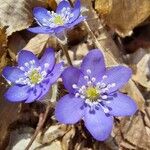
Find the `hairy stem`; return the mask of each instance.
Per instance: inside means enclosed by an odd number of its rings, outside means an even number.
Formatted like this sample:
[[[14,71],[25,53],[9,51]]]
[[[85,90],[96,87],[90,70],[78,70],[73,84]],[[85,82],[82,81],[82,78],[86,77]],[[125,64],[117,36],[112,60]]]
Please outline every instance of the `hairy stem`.
[[[73,66],[72,63],[71,59],[69,55],[67,45],[60,44],[61,47],[63,51],[64,55],[65,55],[69,65],[72,66]]]
[[[64,31],[60,36],[56,36],[56,38],[58,41],[59,42],[64,54],[65,55],[69,65],[72,66],[72,62],[70,56],[68,52],[67,39],[66,34]]]

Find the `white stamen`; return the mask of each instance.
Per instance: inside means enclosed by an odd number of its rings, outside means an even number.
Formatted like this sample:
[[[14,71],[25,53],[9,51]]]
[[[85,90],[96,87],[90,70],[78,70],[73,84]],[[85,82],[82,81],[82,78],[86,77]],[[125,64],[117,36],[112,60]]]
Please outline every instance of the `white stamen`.
[[[91,106],[94,104],[88,99],[87,100],[86,98],[85,103]]]
[[[80,91],[78,92],[83,94],[85,91],[85,89],[84,91],[81,87],[79,90]]]
[[[98,102],[102,102],[102,100],[101,99],[97,99]]]
[[[110,90],[108,88],[103,88],[105,89],[101,89],[101,93],[106,93],[104,92],[108,91]]]
[[[97,82],[96,86],[98,87],[102,84],[100,82]]]
[[[102,97],[101,95],[102,99],[107,99],[109,97],[106,95],[102,95]]]
[[[88,73],[86,74],[91,74],[91,70],[89,69],[88,68],[86,72]]]
[[[82,90],[86,90],[86,86],[82,86],[81,88]]]
[[[98,103],[97,101],[92,103],[95,105],[99,104]]]
[[[77,93],[76,92],[75,97],[79,97],[80,95],[81,94]]]
[[[51,12],[49,11],[46,12],[48,13],[46,14],[51,15]]]
[[[84,79],[87,80],[90,78],[88,76],[84,76]]]
[[[44,77],[48,74],[47,73],[46,71],[42,71],[41,73],[42,77]]]
[[[106,84],[105,83],[101,83],[100,86],[102,88],[106,87]]]
[[[29,63],[26,62],[24,65],[27,67],[29,67]]]
[[[93,81],[91,82],[95,82],[96,80],[97,79],[93,77],[91,80]]]
[[[93,84],[91,83],[93,82],[89,81],[87,82],[88,86],[91,86]]]
[[[81,95],[79,96],[83,99],[85,99],[85,96]]]
[[[45,68],[48,68],[49,66],[48,62],[47,64],[46,62],[44,65]]]
[[[36,68],[37,71],[41,71],[39,70],[43,69],[39,66],[40,67]]]
[[[22,65],[20,68],[20,70],[25,71],[25,69]]]
[[[111,83],[113,84],[109,84],[108,83],[107,88],[111,88],[116,86],[116,83]]]
[[[35,60],[31,60],[30,63],[30,64],[34,65],[32,64],[35,64]]]
[[[77,89],[78,87],[75,83],[74,85],[73,83],[72,88]]]
[[[114,87],[116,86],[116,83],[112,83],[111,86]]]
[[[103,79],[105,79],[109,76],[104,75],[102,78]]]

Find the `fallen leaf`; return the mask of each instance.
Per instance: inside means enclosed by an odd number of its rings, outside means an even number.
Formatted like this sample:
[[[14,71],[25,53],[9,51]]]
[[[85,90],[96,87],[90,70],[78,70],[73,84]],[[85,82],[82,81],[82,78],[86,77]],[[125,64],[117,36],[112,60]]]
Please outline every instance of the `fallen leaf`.
[[[7,85],[5,80],[4,82],[4,78],[0,77],[0,101],[1,99],[0,106],[0,117],[1,115],[0,124],[0,149],[5,149],[6,144],[7,146],[7,140],[8,142],[7,136],[9,131],[8,130],[8,126],[9,128],[10,124],[16,120],[17,120],[18,114],[17,116],[18,112],[18,104],[13,104],[4,100],[4,95],[3,97],[5,90],[6,92]]]
[[[145,54],[147,55],[143,55],[145,56],[140,60],[136,66],[136,72],[133,76],[133,80],[149,90],[150,90],[150,54]]]
[[[7,53],[5,53],[1,56],[0,61],[0,74],[4,66],[5,67],[6,66],[8,61],[7,56],[6,58]]]
[[[49,39],[49,35],[45,34],[38,34],[30,40],[23,49],[28,50],[34,53],[35,54],[40,54],[46,45]]]
[[[101,17],[103,18],[107,25],[116,31],[119,35],[123,37],[131,35],[132,31],[134,28],[135,27],[141,23],[150,16],[150,1],[148,0],[119,0],[121,1],[115,0],[96,0],[95,3],[95,8],[98,12]]]
[[[70,131],[70,127],[65,125],[56,124],[51,126],[46,130],[48,131],[44,132],[44,134],[41,132],[42,133],[37,136],[37,141],[42,144],[50,143],[58,138],[63,136],[63,135],[69,131]]]
[[[7,41],[7,37],[5,31],[5,30],[0,28],[0,59],[6,51]]]
[[[47,0],[48,5],[54,10],[56,9],[57,5],[56,1],[54,0]]]
[[[22,1],[14,0],[1,0],[0,3],[0,27],[5,28],[6,28],[6,32],[7,36],[9,36],[14,32],[22,30],[28,28],[32,23],[33,22],[32,9],[36,6],[46,5],[46,1],[38,0],[20,0]]]
[[[17,32],[15,33],[9,37],[8,44],[8,50],[9,54],[13,61],[17,60],[16,59],[16,56],[19,50],[22,50],[23,46],[24,48],[26,44],[26,42],[23,37],[19,32]]]
[[[140,149],[146,150],[150,149],[150,139],[148,133],[147,135],[146,127],[144,123],[143,117],[142,116],[143,114],[139,112],[137,116],[134,116],[131,118],[130,119],[128,118],[123,119],[120,123],[121,123],[121,127],[120,129],[124,140],[120,143],[120,145],[126,148],[125,145],[125,143],[127,143],[134,147],[135,150]]]

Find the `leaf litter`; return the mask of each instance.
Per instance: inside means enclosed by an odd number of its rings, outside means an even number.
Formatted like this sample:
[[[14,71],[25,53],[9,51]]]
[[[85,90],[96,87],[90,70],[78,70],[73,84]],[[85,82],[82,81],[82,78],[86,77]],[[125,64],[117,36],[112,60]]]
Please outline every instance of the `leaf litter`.
[[[140,1],[123,1],[116,7],[119,9],[115,9],[115,0],[108,1],[104,0],[102,1],[96,0],[95,9],[94,8],[91,1],[82,0],[82,5],[90,10],[84,13],[89,16],[87,20],[90,30],[87,25],[86,22],[71,31],[69,38],[72,41],[69,46],[69,51],[75,64],[79,65],[83,57],[88,51],[88,49],[97,48],[95,47],[101,48],[106,60],[108,67],[119,63],[131,66],[133,70],[133,77],[122,91],[129,94],[137,103],[139,107],[139,112],[132,117],[121,118],[121,117],[115,119],[115,123],[113,131],[110,138],[104,142],[98,142],[93,140],[81,122],[74,126],[66,126],[57,123],[53,115],[53,108],[51,108],[50,113],[43,130],[39,134],[35,142],[33,149],[54,149],[59,150],[66,149],[90,149],[94,150],[101,149],[107,150],[122,149],[138,149],[149,150],[150,148],[150,103],[150,96],[149,92],[150,86],[150,66],[149,64],[150,60],[149,51],[150,47],[137,49],[133,47],[134,51],[121,51],[119,45],[117,45],[114,36],[127,36],[137,26],[145,20],[149,15],[149,1],[145,1],[141,2],[141,6],[138,14],[135,14],[135,10],[128,11],[129,4],[131,8],[135,3],[140,5]],[[16,1],[16,2],[9,0],[1,1],[0,8],[0,54],[0,71],[6,65],[15,63],[18,50],[23,49],[29,49],[34,53],[40,56],[45,47],[53,46],[58,51],[61,49],[56,41],[50,36],[38,34],[39,35],[32,34],[25,31],[33,22],[32,13],[31,11],[34,6],[41,6],[50,7],[55,10],[56,5],[56,1],[48,1],[44,2],[39,0],[35,1]],[[27,142],[23,139],[28,136],[26,140],[30,141],[30,136],[32,135],[37,123],[39,114],[41,112],[45,109],[45,104],[28,104],[20,106],[17,104],[11,104],[6,102],[3,97],[3,92],[1,92],[1,101],[0,105],[1,109],[0,138],[1,136],[0,149],[12,149],[17,150],[18,146],[27,145]],[[59,97],[66,92],[60,80],[57,86],[58,90],[55,91],[55,97]],[[120,17],[115,15],[121,12],[121,13],[125,13],[135,18],[139,17],[136,21],[136,19],[125,21],[129,18],[124,18],[123,22],[119,21]],[[7,85],[1,77],[1,91],[5,91]],[[76,40],[79,33],[83,37],[79,40]],[[94,33],[95,39],[92,38],[91,33]],[[99,18],[98,14],[103,15],[103,18]],[[105,21],[109,28],[104,26]],[[63,55],[59,56],[63,59]],[[122,40],[122,45],[125,46],[123,42]]]

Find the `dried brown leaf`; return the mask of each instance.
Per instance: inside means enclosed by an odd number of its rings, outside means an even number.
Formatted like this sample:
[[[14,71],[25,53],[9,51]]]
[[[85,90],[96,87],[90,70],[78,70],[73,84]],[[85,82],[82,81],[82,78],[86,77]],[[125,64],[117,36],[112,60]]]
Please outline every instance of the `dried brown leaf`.
[[[7,41],[7,37],[5,31],[5,30],[0,28],[0,59],[3,55],[5,51],[6,52]]]
[[[65,125],[62,125],[57,124],[50,126],[44,134],[42,133],[38,135],[37,139],[39,143],[43,144],[50,143],[56,139],[63,136],[66,132],[70,131],[70,127]]]
[[[135,150],[137,149],[141,149],[146,150],[150,149],[150,139],[148,134],[147,133],[146,127],[142,116],[143,114],[139,112],[138,115],[134,116],[130,119],[127,119],[127,118],[121,121],[121,127],[120,129],[123,137],[123,141],[119,144],[124,147],[126,144],[124,143],[127,143],[134,147]]]
[[[16,59],[16,56],[19,50],[21,50],[26,44],[26,42],[20,33],[17,32],[12,35],[10,37],[8,41],[8,50],[9,54],[13,61],[17,60]]]
[[[32,12],[32,8],[36,6],[46,5],[46,1],[38,0],[5,0],[1,0],[0,3],[0,27],[4,28],[5,26],[6,30],[6,34],[9,36],[14,32],[22,30],[27,28],[31,25],[33,21]]]
[[[105,20],[106,24],[112,28],[121,36],[123,36],[123,37],[131,34],[134,27],[135,27],[141,23],[147,18],[150,16],[150,1],[148,0],[109,0],[96,0],[95,4],[95,8],[98,12],[101,17]]]
[[[31,39],[23,49],[31,51],[35,54],[40,54],[46,45],[49,39],[49,35],[45,34],[37,34],[36,36]]]
[[[43,51],[45,47],[51,47],[55,48],[57,44],[56,45],[56,40],[53,38],[49,38],[49,35],[43,34],[38,34],[29,40],[30,41],[25,40],[23,36],[20,33],[16,33],[12,35],[9,39],[8,46],[8,50],[10,55],[13,60],[16,60],[16,56],[19,50],[25,49],[23,50],[28,50],[38,55],[39,54]]]
[[[7,85],[5,81],[4,82],[4,78],[0,77],[0,101],[1,99],[0,104],[0,117],[1,115],[0,124],[0,149],[6,149],[3,147],[7,146],[4,144],[7,144],[7,135],[9,131],[8,132],[8,128],[13,121],[17,120],[18,106],[18,104],[13,104],[13,105],[10,103],[4,100],[4,96],[3,95],[7,87],[5,86]]]
[[[56,1],[54,0],[47,0],[48,5],[54,10],[56,9],[57,5]]]
[[[8,59],[6,57],[7,53],[5,53],[1,56],[0,61],[0,74],[4,66],[5,67],[7,65]]]
[[[33,128],[29,127],[22,127],[20,128],[15,130],[11,132],[10,140],[6,150],[24,150],[27,145],[31,139],[33,131]],[[48,150],[62,150],[61,144],[60,141],[57,140],[48,145],[43,145],[39,143],[35,140],[30,148],[32,150],[41,150],[39,149]]]
[[[150,89],[150,81],[148,77],[150,77],[150,65],[149,67],[150,63],[150,54],[145,54],[141,60],[137,63],[136,68],[136,72],[133,76],[133,80],[135,81],[144,87],[148,88],[149,91]]]

